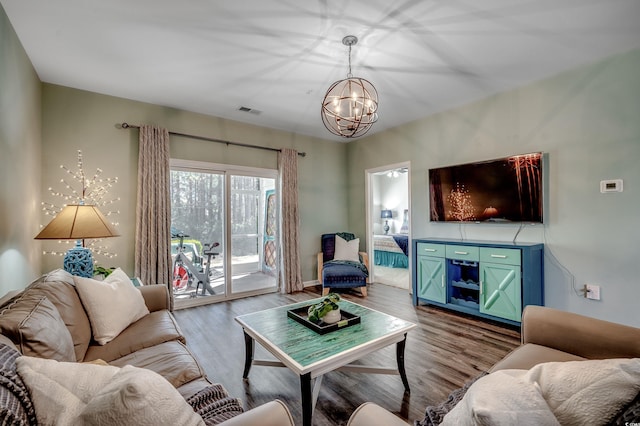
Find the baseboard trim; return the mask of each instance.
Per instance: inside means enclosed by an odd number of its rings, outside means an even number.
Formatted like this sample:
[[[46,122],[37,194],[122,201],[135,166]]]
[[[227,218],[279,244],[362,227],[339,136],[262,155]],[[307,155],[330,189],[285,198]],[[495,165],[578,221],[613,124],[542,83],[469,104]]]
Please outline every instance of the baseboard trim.
[[[317,280],[307,281],[303,282],[303,288],[310,287],[321,285],[319,281],[316,279]]]

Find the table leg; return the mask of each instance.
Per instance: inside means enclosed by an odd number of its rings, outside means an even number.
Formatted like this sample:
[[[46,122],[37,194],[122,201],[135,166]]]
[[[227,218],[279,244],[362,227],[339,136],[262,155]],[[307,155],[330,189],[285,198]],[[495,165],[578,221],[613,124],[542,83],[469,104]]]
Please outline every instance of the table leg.
[[[405,332],[404,339],[398,342],[396,346],[396,353],[398,369],[400,375],[405,388],[405,392],[410,392],[410,389],[408,381],[405,370],[404,358],[404,354],[407,334]]]
[[[301,390],[302,407],[303,421],[303,426],[311,426],[312,422],[313,407],[311,383],[311,375],[312,374],[308,373],[300,376]]]
[[[254,352],[254,339],[248,335],[245,330],[244,334],[245,344],[245,363],[243,375],[244,379],[248,378],[249,372],[253,362]]]

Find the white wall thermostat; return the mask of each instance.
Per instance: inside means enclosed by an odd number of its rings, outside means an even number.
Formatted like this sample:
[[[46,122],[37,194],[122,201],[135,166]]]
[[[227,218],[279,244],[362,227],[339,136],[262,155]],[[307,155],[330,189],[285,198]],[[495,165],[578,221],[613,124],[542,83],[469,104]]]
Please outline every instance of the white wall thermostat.
[[[604,180],[600,181],[600,193],[617,192],[623,192],[623,179],[614,179],[612,180]]]

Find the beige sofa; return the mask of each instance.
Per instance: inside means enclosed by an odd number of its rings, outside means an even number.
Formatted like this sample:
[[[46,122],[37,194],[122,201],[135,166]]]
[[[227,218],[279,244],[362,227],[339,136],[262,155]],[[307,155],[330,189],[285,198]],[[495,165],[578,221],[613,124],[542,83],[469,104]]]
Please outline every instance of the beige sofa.
[[[521,330],[521,345],[502,359],[491,368],[490,373],[503,370],[514,369],[527,370],[538,364],[549,362],[560,362],[586,360],[601,360],[613,358],[640,358],[640,329],[545,307],[535,306],[527,306],[523,312]],[[375,403],[364,403],[353,413],[348,424],[352,426],[378,425],[391,426],[402,426],[408,424]]]
[[[56,270],[39,278],[18,294],[0,302],[0,346],[14,348],[24,355],[67,362],[87,362],[102,360],[113,366],[120,367],[130,365],[151,370],[159,374],[175,387],[186,400],[197,394],[201,395],[212,386],[195,357],[189,350],[179,327],[169,309],[168,291],[164,285],[151,285],[139,287],[149,313],[129,326],[110,342],[100,346],[93,340],[90,320],[80,298],[71,275],[61,270]],[[241,414],[238,401],[229,397],[221,386],[217,384],[223,405],[226,401],[237,407],[217,407],[220,414],[217,421],[223,420],[225,425],[293,425],[290,413],[281,401],[274,401]],[[72,346],[63,344],[71,333]]]

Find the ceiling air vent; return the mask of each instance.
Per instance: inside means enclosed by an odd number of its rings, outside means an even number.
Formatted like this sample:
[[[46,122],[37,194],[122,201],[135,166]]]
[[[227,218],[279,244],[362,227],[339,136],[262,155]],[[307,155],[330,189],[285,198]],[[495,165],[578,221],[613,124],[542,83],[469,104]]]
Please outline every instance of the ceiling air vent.
[[[262,111],[247,107],[243,106],[241,106],[237,109],[242,112],[247,112],[256,115],[258,115],[262,113]]]

